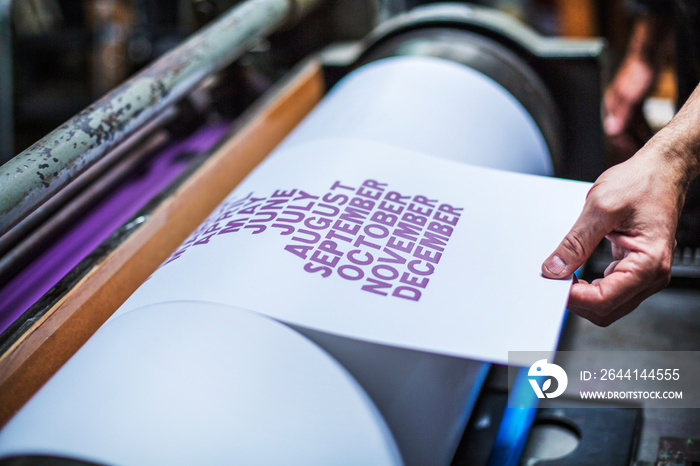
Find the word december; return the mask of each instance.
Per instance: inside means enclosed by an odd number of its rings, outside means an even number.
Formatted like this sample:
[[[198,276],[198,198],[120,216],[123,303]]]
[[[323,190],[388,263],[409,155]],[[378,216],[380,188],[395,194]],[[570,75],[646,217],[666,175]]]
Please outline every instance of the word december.
[[[390,296],[418,301],[434,273],[463,210],[422,195],[406,195],[387,189],[389,184],[367,179],[357,188],[336,181],[323,196],[316,196],[299,189],[276,191],[268,197],[256,197],[251,193],[241,199],[225,201],[171,257],[166,264],[178,258],[190,247],[209,243],[213,237],[245,230],[258,235],[269,228],[275,229],[283,236],[290,236],[290,242],[283,249],[304,261],[303,270],[326,278],[335,274],[348,281],[363,281],[362,290],[383,296]]]
[[[321,199],[320,208],[311,213],[319,216],[299,230],[284,249],[307,261],[304,265],[305,271],[327,277],[335,273],[344,279],[352,281],[365,280],[362,290],[384,296],[388,295],[418,301],[442,257],[443,252],[463,209],[441,204],[422,195],[406,196],[398,192],[386,190],[388,184],[366,179],[358,189],[336,182]]]

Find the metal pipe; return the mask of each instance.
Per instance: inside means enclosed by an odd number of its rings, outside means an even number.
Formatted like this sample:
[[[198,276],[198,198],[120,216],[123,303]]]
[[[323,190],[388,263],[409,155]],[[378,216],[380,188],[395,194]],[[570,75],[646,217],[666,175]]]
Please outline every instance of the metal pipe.
[[[3,262],[10,256],[15,256],[15,252],[11,250],[21,242],[25,243],[31,239],[37,229],[54,214],[58,212],[78,195],[102,177],[111,176],[111,172],[121,159],[127,158],[137,145],[141,144],[160,128],[175,118],[178,114],[176,107],[171,107],[157,116],[144,125],[111,151],[78,176],[67,186],[25,217],[4,235],[0,236],[0,285],[3,281]]]
[[[14,154],[14,113],[13,94],[14,90],[13,83],[13,57],[12,42],[11,11],[13,0],[0,0],[0,165],[11,159]]]
[[[288,22],[296,20],[321,0],[248,0],[229,11],[216,21],[87,108],[7,163],[0,168],[0,236],[6,232],[43,202],[66,185],[75,177],[148,120],[182,97],[208,75],[223,68],[241,55],[259,40]]]
[[[83,191],[73,197],[68,204],[49,220],[26,236],[6,254],[0,257],[0,286],[3,286],[28,263],[50,242],[70,225],[89,208],[130,174],[142,163],[152,150],[161,145],[167,140],[167,135],[164,129],[149,136],[147,141],[140,147],[119,160],[118,164],[113,167],[95,182],[91,184]]]

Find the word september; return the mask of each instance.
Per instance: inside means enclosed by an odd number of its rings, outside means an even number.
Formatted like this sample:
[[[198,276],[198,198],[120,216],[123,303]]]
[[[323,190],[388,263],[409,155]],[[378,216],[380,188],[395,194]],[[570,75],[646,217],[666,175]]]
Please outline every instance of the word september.
[[[421,195],[411,196],[388,190],[386,183],[380,183],[374,180],[365,180],[359,188],[344,185],[338,181],[331,186],[330,191],[321,198],[318,207],[304,223],[285,250],[307,261],[304,265],[304,271],[328,277],[334,273],[346,280],[355,281],[364,280],[363,291],[418,301],[430,280],[459,219],[463,209],[433,200]]]
[[[213,237],[246,230],[258,235],[268,229],[275,229],[283,236],[290,236],[290,241],[283,249],[304,261],[303,270],[327,278],[335,274],[348,281],[361,281],[363,291],[381,295],[418,301],[430,281],[459,220],[463,210],[422,195],[406,195],[389,189],[388,184],[366,179],[358,188],[348,186],[337,180],[323,196],[316,196],[299,189],[278,190],[268,197],[256,197],[251,193],[241,199],[231,199],[220,206],[188,239],[164,265],[177,259],[190,247],[208,243]]]

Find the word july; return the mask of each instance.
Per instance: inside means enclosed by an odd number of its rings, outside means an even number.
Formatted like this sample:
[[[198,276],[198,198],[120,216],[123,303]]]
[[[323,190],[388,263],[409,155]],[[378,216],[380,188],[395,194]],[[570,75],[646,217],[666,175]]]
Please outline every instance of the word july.
[[[389,189],[388,184],[366,179],[359,187],[348,186],[337,180],[322,196],[312,195],[300,189],[278,190],[268,197],[256,197],[253,192],[240,199],[226,200],[188,239],[170,258],[166,264],[180,257],[188,248],[209,243],[214,237],[242,231],[258,234],[271,230],[290,238],[285,250],[303,261],[303,271],[326,278],[336,275],[345,280],[361,282],[361,290],[379,295],[418,301],[429,283],[459,220],[463,210],[423,195],[408,195]]]

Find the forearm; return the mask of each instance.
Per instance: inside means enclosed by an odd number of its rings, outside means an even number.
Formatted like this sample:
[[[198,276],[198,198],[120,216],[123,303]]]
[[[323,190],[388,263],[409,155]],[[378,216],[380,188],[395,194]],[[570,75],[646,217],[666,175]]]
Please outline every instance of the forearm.
[[[687,101],[668,125],[658,132],[649,142],[645,148],[644,153],[654,157],[658,157],[668,165],[674,177],[674,181],[682,185],[685,191],[692,180],[700,174],[700,86],[698,86]]]
[[[668,49],[671,26],[668,18],[662,16],[648,15],[642,15],[637,18],[633,26],[633,30],[627,50],[622,62],[612,83],[611,88],[621,101],[636,105],[641,103],[651,91],[657,80]]]
[[[635,21],[626,54],[626,58],[632,58],[641,60],[657,68],[660,66],[665,55],[665,48],[660,46],[668,41],[672,27],[670,19],[664,16],[654,15],[640,15]]]
[[[581,215],[557,248],[543,263],[542,272],[546,278],[567,278],[584,263],[604,237],[611,241],[614,260],[606,270],[603,278],[587,282],[578,279],[572,286],[567,308],[599,325],[608,325],[632,311],[647,297],[665,287],[670,281],[676,228],[688,186],[700,173],[700,86],[669,124],[655,135],[631,158],[606,170],[595,182],[589,192]],[[629,137],[631,115],[641,109],[641,103],[650,89],[663,59],[660,45],[668,36],[669,28],[663,16],[647,16],[639,17],[624,61],[615,79],[605,95],[605,130],[611,138]],[[666,3],[647,1],[663,8]]]
[[[618,158],[626,159],[638,150],[651,136],[651,132],[641,113],[642,104],[653,88],[660,73],[667,47],[662,47],[670,35],[671,26],[668,18],[662,15],[645,14],[638,17],[634,25],[632,34],[626,54],[613,80],[605,92],[603,104],[605,131]]]

